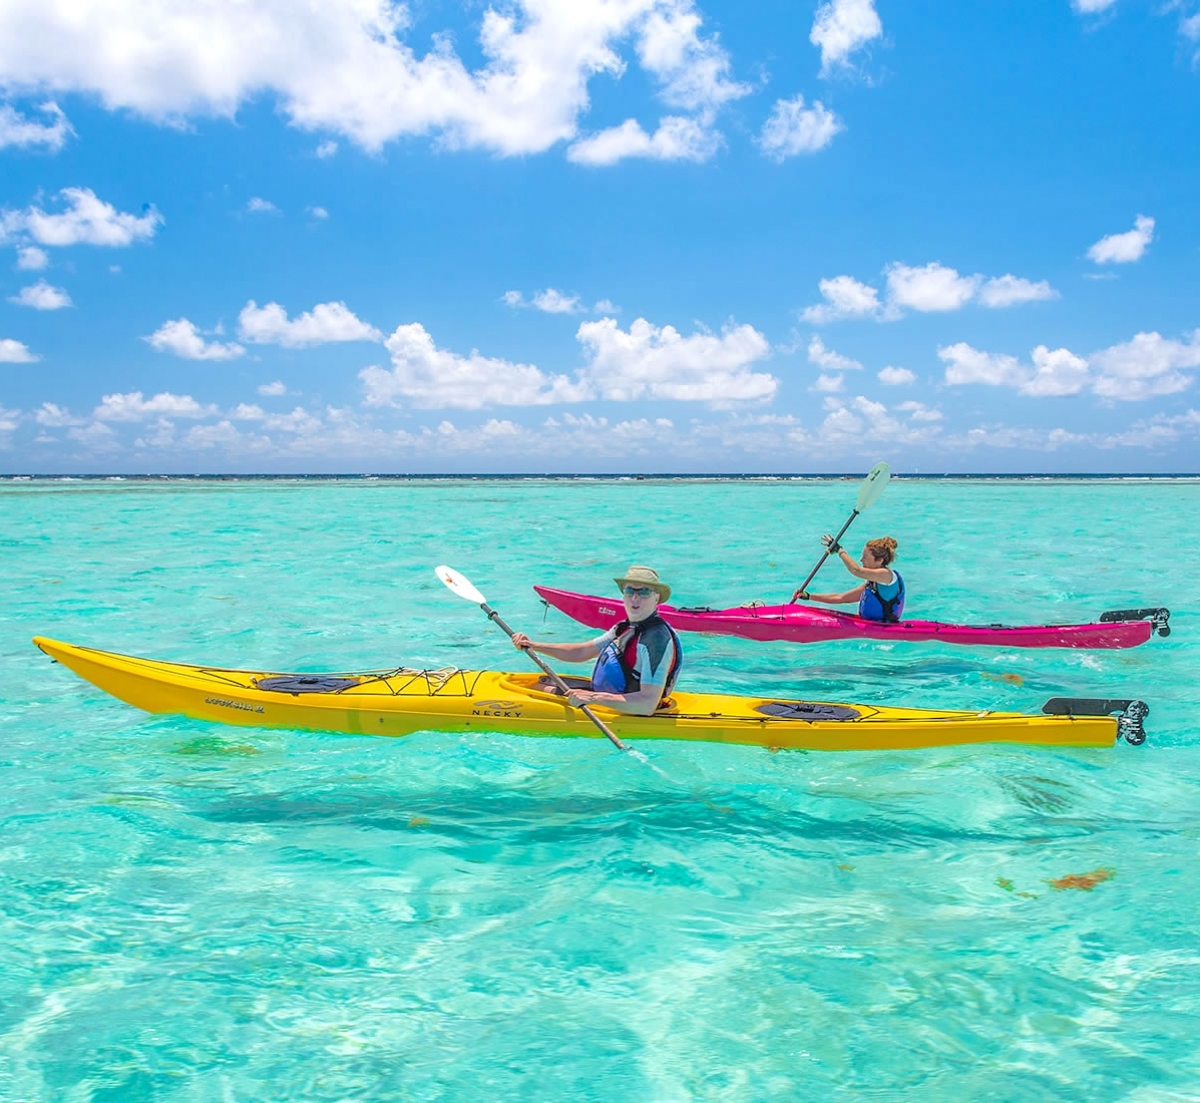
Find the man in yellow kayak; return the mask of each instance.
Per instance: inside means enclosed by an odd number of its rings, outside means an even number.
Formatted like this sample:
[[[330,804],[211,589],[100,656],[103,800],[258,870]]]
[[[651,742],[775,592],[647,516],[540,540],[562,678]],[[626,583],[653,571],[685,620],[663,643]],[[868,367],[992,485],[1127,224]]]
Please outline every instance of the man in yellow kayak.
[[[677,633],[656,613],[659,603],[670,598],[671,589],[652,568],[635,565],[615,580],[622,593],[626,617],[602,635],[586,642],[567,644],[531,641],[524,633],[513,634],[513,643],[519,649],[529,649],[565,662],[583,662],[596,659],[590,689],[572,689],[567,699],[572,706],[599,705],[626,714],[647,716],[653,714],[667,699],[677,679],[682,663],[682,649]]]

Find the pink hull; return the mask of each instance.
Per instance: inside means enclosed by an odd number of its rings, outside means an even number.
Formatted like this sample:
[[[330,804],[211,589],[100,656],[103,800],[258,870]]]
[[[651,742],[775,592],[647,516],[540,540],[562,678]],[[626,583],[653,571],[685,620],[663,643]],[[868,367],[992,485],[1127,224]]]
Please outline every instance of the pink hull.
[[[958,625],[910,619],[891,625],[843,613],[799,605],[776,605],[695,612],[662,604],[658,609],[665,620],[678,630],[738,636],[754,640],[808,643],[849,638],[940,642],[986,646],[1112,649],[1133,647],[1148,641],[1155,626],[1149,619],[1103,623],[1011,627],[1000,625]],[[586,626],[605,630],[624,616],[621,600],[579,594],[537,585],[533,589],[550,604]]]

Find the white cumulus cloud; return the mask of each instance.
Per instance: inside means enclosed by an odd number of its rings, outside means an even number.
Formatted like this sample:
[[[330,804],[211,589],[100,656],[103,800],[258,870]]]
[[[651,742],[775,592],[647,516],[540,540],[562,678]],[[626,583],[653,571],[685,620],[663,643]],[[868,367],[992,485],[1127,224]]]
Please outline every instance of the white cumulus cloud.
[[[1115,5],[1116,0],[1072,0],[1072,7],[1080,14],[1087,15],[1100,13],[1107,10]]]
[[[1141,259],[1153,238],[1155,219],[1140,214],[1136,217],[1134,229],[1123,233],[1109,235],[1090,246],[1087,256],[1097,264],[1116,263],[1131,263]]]
[[[42,123],[29,119],[19,113],[9,104],[0,104],[0,149],[10,146],[21,147],[42,146],[56,152],[62,148],[68,137],[75,133],[66,117],[54,102],[46,102],[38,109],[51,121]]]
[[[260,213],[277,214],[281,213],[279,209],[273,202],[258,196],[254,196],[247,203],[247,211],[251,213]]]
[[[946,363],[945,382],[952,385],[967,384],[978,384],[1018,386],[1028,378],[1028,372],[1015,357],[1005,354],[992,354],[978,350],[963,341],[949,346],[938,348],[938,356]]]
[[[520,290],[509,290],[500,299],[509,306],[520,309],[531,308],[552,314],[617,313],[620,309],[607,298],[601,299],[589,307],[578,294],[567,294],[552,288],[533,292],[528,300]]]
[[[879,314],[881,306],[877,289],[844,275],[828,279],[821,279],[818,286],[824,302],[804,309],[800,314],[803,319],[813,324],[819,324],[849,318],[871,317]]]
[[[346,137],[371,151],[402,135],[431,136],[448,148],[477,147],[505,155],[533,154],[575,137],[579,118],[589,107],[589,81],[600,72],[619,78],[628,63],[619,51],[632,41],[637,61],[655,82],[664,102],[706,115],[745,90],[729,78],[727,56],[714,35],[703,36],[693,0],[519,0],[483,8],[478,27],[479,68],[471,69],[455,51],[451,35],[432,27],[432,44],[423,55],[404,40],[411,21],[409,5],[391,0],[337,0],[297,5],[271,0],[195,4],[192,0],[9,0],[0,7],[0,85],[86,95],[114,110],[129,110],[159,122],[178,123],[194,116],[234,117],[242,103],[266,93],[297,128]],[[317,154],[332,154],[331,141],[323,140]]]
[[[1137,333],[1130,341],[1115,345],[1092,354],[1090,362],[1098,374],[1094,389],[1100,396],[1125,400],[1137,400],[1182,391],[1191,385],[1192,377],[1183,372],[1200,366],[1200,330],[1196,330],[1186,342],[1164,338],[1157,332]]]
[[[907,413],[912,421],[923,422],[935,422],[943,419],[942,413],[919,402],[910,400],[899,404],[896,408],[901,411]]]
[[[862,369],[863,365],[859,362],[827,348],[819,336],[815,335],[810,340],[807,352],[809,362],[817,365],[825,371],[840,371],[856,369]]]
[[[49,264],[49,255],[45,250],[35,246],[27,246],[18,249],[18,255],[17,268],[21,270],[34,271],[45,269]]]
[[[949,384],[980,384],[1011,387],[1030,397],[1074,395],[1088,389],[1101,398],[1136,401],[1179,392],[1192,385],[1191,369],[1200,368],[1200,329],[1184,340],[1166,339],[1156,332],[1138,333],[1130,341],[1104,348],[1084,358],[1064,348],[1051,350],[1045,345],[1036,346],[1027,365],[1011,355],[982,352],[963,342],[938,349],[938,355],[946,363],[945,382]]]
[[[140,390],[134,392],[103,395],[101,403],[93,412],[93,418],[99,422],[118,421],[140,421],[152,416],[191,418],[202,418],[212,416],[218,412],[216,406],[202,405],[189,395],[178,395],[168,392],[159,393],[146,400]]]
[[[681,160],[699,162],[709,159],[720,147],[722,138],[702,121],[682,116],[669,116],[662,119],[654,135],[649,135],[634,118],[575,142],[568,149],[568,159],[577,163],[594,166],[608,166],[627,158],[635,157],[656,160]]]
[[[1057,396],[1077,394],[1092,381],[1088,361],[1064,348],[1052,350],[1044,345],[1038,345],[1030,355],[1034,368],[1034,373],[1019,386],[1020,393],[1032,396]]]
[[[535,366],[482,356],[476,349],[466,356],[436,347],[432,337],[418,322],[399,326],[385,341],[392,363],[391,371],[373,365],[360,371],[367,406],[405,406],[441,409],[447,408],[478,409],[490,406],[526,406],[579,401],[591,396],[586,388],[562,375],[548,375]]]
[[[882,303],[877,289],[846,275],[818,281],[824,302],[804,308],[800,317],[814,325],[851,318],[899,319],[908,310],[923,312],[947,312],[957,310],[974,301],[990,308],[1003,308],[1023,303],[1058,298],[1058,292],[1046,281],[1035,282],[1009,274],[991,278],[978,274],[963,276],[954,268],[934,262],[921,266],[909,266],[899,261],[885,267],[886,296]]]
[[[1001,308],[1028,302],[1051,300],[1059,297],[1059,293],[1046,281],[1032,281],[1009,274],[986,280],[979,289],[978,299],[983,306]]]
[[[900,308],[907,307],[924,312],[950,311],[959,309],[974,297],[983,279],[979,275],[963,277],[954,269],[935,262],[919,267],[911,267],[897,261],[887,268],[886,274],[890,304]]]
[[[803,95],[797,95],[792,100],[777,100],[759,136],[759,145],[766,156],[778,162],[800,154],[816,152],[828,146],[838,132],[844,130],[844,123],[818,100],[806,109]]]
[[[885,405],[860,395],[848,400],[830,395],[823,400],[828,412],[818,431],[818,439],[820,443],[834,446],[859,443],[866,438],[874,442],[893,442],[901,444],[927,443],[940,435],[941,427],[933,423],[940,419],[935,416],[913,417],[914,404],[906,403],[899,407],[911,417],[906,421],[894,416]],[[936,412],[921,407],[921,413],[931,415]]]
[[[66,209],[58,213],[48,213],[34,205],[22,211],[0,210],[0,240],[25,233],[40,245],[60,247],[81,244],[114,247],[123,247],[152,238],[163,219],[160,212],[148,206],[142,214],[137,216],[119,211],[112,205],[99,199],[90,188],[69,187],[61,190],[58,195],[65,201]]]
[[[43,280],[39,280],[36,284],[25,286],[17,295],[9,297],[9,301],[17,305],[24,306],[43,311],[57,310],[73,305],[70,296],[64,289],[56,287]]]
[[[8,338],[0,338],[0,363],[31,363],[40,359],[37,355],[33,354],[25,344],[14,339]]]
[[[303,348],[333,342],[362,341],[380,342],[384,335],[376,328],[362,321],[341,302],[321,303],[290,321],[282,305],[272,302],[260,309],[254,300],[250,300],[239,314],[239,338],[244,341],[263,344],[276,344],[288,348]]]
[[[165,323],[153,334],[144,338],[155,350],[171,353],[184,359],[206,361],[224,361],[240,357],[245,351],[242,346],[231,342],[206,341],[194,324],[186,318],[179,318]]]
[[[44,402],[35,415],[36,422],[44,427],[55,428],[65,427],[83,424],[83,419],[72,416],[67,408],[62,407],[50,402]]]
[[[908,385],[915,382],[916,377],[914,373],[908,369],[889,365],[878,371],[877,377],[883,385],[892,386]]]
[[[749,325],[727,327],[720,336],[701,332],[684,338],[673,326],[658,327],[639,317],[626,332],[611,318],[582,323],[576,333],[589,362],[583,375],[601,398],[622,401],[650,398],[705,402],[714,406],[771,400],[778,387],[778,380],[770,374],[751,371],[749,366],[767,356],[771,349],[765,337]]]
[[[287,394],[287,386],[281,381],[274,381],[269,383],[260,385],[256,388],[258,394],[270,397],[281,396]]]
[[[851,54],[883,34],[882,24],[874,6],[874,0],[828,0],[818,6],[810,34],[810,41],[820,49],[822,61],[821,70],[823,76],[840,65],[847,64]]]
[[[726,102],[749,94],[752,88],[729,77],[730,63],[716,36],[706,39],[699,34],[702,21],[689,0],[655,4],[642,22],[636,50],[643,68],[654,75],[662,85],[662,99],[670,106],[692,111],[712,111]]]
[[[572,314],[586,312],[588,308],[583,303],[579,295],[569,295],[552,288],[535,292],[528,301],[520,291],[510,290],[503,295],[502,299],[506,304],[515,308],[533,308],[547,313],[564,314]]]

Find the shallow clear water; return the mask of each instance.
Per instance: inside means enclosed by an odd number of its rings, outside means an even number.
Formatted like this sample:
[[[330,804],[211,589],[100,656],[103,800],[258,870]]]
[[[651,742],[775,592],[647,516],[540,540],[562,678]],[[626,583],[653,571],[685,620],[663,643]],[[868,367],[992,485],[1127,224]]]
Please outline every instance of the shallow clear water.
[[[851,534],[896,536],[913,616],[1004,623],[1093,620],[1103,609],[1168,604],[1174,634],[1126,652],[1024,651],[848,641],[818,647],[687,636],[686,686],[925,706],[1038,709],[1049,695],[1139,696],[1151,704],[1147,744],[1091,752],[984,746],[898,753],[778,753],[717,745],[641,743],[656,771],[597,740],[427,733],[397,740],[253,730],[143,714],[87,685],[31,648],[32,634],[167,659],[267,669],[320,670],[405,665],[521,668],[523,661],[494,626],[437,582],[431,568],[445,561],[469,575],[513,627],[560,640],[591,635],[536,600],[534,581],[595,592],[632,561],[656,565],[684,604],[727,604],[788,595],[854,503],[855,481],[422,481],[418,482],[0,482],[0,543],[7,581],[0,603],[0,1099],[155,1100],[562,1098],[608,1100],[859,1098],[1165,1100],[1200,1094],[1200,886],[1194,872],[1200,826],[1200,695],[1193,551],[1200,485],[1187,481],[895,481]],[[1089,890],[1049,882],[1102,870]],[[818,585],[839,588],[849,576],[829,565]]]

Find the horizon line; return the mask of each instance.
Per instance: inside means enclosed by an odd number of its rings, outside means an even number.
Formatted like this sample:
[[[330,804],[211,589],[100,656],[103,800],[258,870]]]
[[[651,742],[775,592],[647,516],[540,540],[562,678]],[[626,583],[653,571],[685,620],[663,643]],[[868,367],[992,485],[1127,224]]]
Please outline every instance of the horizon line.
[[[0,480],[16,481],[39,480],[127,480],[325,479],[331,480],[508,479],[616,479],[623,480],[688,479],[844,479],[864,477],[867,472],[862,470],[817,472],[763,471],[725,472],[424,472],[163,472],[24,472],[0,473]],[[1119,471],[1107,472],[1058,472],[1038,471],[984,472],[980,471],[910,472],[890,471],[890,477],[896,479],[1126,479],[1177,479],[1200,478],[1200,471],[1154,472]]]

